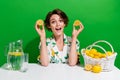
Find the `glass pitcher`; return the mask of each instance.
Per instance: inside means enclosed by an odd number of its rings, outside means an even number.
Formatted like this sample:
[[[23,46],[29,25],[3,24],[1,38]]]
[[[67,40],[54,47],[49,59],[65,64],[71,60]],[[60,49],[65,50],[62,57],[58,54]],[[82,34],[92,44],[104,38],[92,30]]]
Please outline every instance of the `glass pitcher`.
[[[22,47],[22,42],[23,41],[19,40],[18,41],[10,43],[9,42],[8,50],[7,59],[7,63],[9,67],[9,69],[14,70],[20,70],[21,67],[23,63],[23,53],[24,55]]]

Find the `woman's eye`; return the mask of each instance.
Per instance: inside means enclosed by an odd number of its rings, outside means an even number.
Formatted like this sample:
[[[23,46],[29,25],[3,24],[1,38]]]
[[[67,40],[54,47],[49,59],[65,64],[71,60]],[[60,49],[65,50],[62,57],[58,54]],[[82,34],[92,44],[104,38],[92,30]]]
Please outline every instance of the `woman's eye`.
[[[63,22],[63,20],[60,20],[60,22]]]
[[[52,24],[56,23],[54,22],[56,21],[51,21]]]

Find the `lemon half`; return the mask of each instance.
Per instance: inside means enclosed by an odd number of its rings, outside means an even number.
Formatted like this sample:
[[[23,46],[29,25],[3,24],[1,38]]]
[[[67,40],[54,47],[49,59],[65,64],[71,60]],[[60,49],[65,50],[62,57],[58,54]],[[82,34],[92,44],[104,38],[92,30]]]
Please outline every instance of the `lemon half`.
[[[80,20],[75,20],[73,26],[79,26],[81,24]]]
[[[44,21],[42,19],[38,19],[40,20],[37,20],[37,25],[42,26],[44,25]]]
[[[90,64],[86,64],[84,68],[86,71],[91,71],[92,67],[92,65]]]
[[[22,52],[9,52],[9,55],[14,56],[22,56],[23,55]]]

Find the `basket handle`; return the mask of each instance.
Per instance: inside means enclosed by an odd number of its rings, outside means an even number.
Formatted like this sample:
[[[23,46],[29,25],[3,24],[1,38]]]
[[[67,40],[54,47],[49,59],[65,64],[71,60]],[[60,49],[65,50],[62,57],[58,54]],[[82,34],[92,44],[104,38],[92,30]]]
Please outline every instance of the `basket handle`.
[[[111,44],[108,42],[104,40],[100,40],[93,43],[93,45],[96,45],[98,43],[103,42],[110,46],[110,47],[113,53],[114,51],[114,50]]]
[[[102,47],[101,46],[92,44],[93,45],[89,45],[86,49],[90,48],[91,50],[92,48],[93,47],[97,47],[101,49],[106,53],[106,50]]]

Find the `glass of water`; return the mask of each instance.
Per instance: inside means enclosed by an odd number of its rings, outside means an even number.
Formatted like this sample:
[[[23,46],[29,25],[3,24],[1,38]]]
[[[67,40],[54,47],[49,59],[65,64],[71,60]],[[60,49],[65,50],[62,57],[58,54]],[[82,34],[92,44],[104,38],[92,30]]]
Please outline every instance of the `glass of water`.
[[[22,72],[26,72],[28,70],[29,58],[29,54],[28,53],[24,53],[23,58],[23,62],[22,66],[20,70]]]

